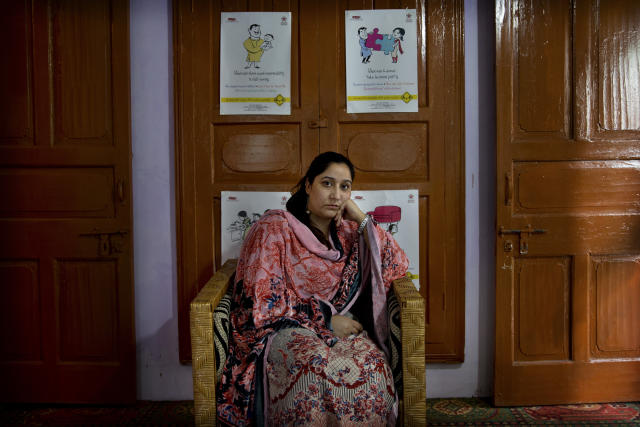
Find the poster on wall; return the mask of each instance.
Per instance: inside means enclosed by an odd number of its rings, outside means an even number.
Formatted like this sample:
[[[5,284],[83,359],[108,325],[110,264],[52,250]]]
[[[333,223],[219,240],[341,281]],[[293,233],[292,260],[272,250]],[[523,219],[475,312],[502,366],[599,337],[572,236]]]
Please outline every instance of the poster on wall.
[[[345,11],[345,46],[347,113],[418,112],[417,44],[416,9],[391,9],[389,10],[357,10]]]
[[[380,191],[352,191],[352,198],[362,210],[372,216],[380,226],[391,234],[405,252],[409,260],[409,268],[408,275],[418,290],[420,289],[419,278],[419,211],[418,190],[384,190]],[[226,191],[221,193],[221,262],[223,263],[228,259],[238,257],[243,242],[251,226],[269,209],[279,209],[286,210],[286,203],[290,196],[290,192],[258,192]]]
[[[220,115],[290,115],[291,12],[222,12],[221,16],[220,43]]]

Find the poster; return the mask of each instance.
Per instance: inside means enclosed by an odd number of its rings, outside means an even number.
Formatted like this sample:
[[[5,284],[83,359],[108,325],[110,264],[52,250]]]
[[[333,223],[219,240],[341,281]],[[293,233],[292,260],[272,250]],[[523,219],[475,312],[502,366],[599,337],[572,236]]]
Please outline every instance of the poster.
[[[400,246],[405,252],[409,260],[409,274],[419,291],[419,214],[418,190],[385,190],[383,191],[352,191],[352,198],[363,211],[374,217],[381,227],[391,233]],[[290,196],[290,192],[253,192],[230,191],[221,193],[221,263],[230,258],[235,258],[239,256],[242,243],[252,225],[269,209],[281,209],[286,210],[286,203]]]
[[[416,9],[392,9],[390,10],[369,10],[345,11],[345,36],[347,113],[418,112],[417,49]]]
[[[291,23],[291,12],[222,12],[221,17],[220,44],[220,114],[225,115],[237,114],[268,115],[290,115]]]

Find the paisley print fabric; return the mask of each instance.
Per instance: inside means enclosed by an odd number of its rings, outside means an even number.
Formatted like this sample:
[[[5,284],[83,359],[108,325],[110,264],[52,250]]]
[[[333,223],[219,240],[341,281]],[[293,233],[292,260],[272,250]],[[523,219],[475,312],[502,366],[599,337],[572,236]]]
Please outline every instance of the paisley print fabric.
[[[268,211],[250,230],[244,242],[237,267],[230,318],[231,328],[228,354],[216,395],[218,418],[221,422],[232,425],[253,425],[258,411],[268,413],[268,409],[256,404],[256,390],[261,388],[265,372],[257,372],[259,366],[269,366],[262,362],[269,339],[279,331],[289,328],[302,328],[312,333],[324,347],[334,347],[339,340],[330,329],[330,316],[347,311],[356,300],[368,308],[372,338],[384,351],[384,330],[386,326],[386,294],[392,281],[405,273],[408,266],[407,258],[390,235],[379,227],[367,227],[369,245],[356,233],[357,226],[354,222],[344,221],[337,227],[337,240],[330,249],[320,243],[309,229],[286,211]],[[299,363],[308,363],[307,355],[297,356],[293,351],[292,358],[304,358]],[[357,279],[362,283],[354,294],[354,285]],[[385,388],[390,390],[393,395],[393,385]],[[353,355],[343,354],[347,359]]]
[[[386,426],[395,404],[392,374],[383,354],[364,333],[339,339],[333,347],[328,347],[312,332],[303,328],[289,328],[278,332],[272,342],[268,357],[267,372],[269,396],[267,421],[269,426],[288,426],[299,425],[323,427],[335,425],[350,426]]]

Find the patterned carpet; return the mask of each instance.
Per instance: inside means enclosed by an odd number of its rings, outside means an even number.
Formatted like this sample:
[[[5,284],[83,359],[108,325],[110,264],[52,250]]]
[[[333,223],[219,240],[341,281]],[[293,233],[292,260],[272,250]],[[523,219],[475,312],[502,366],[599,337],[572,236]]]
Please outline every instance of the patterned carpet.
[[[493,425],[512,426],[563,425],[566,426],[640,426],[640,402],[624,403],[499,408],[491,407],[488,400],[460,398],[456,399],[427,399],[427,419],[430,426],[489,426]],[[0,405],[0,426],[194,426],[193,401],[164,402],[138,401],[135,405],[103,407],[59,405],[54,406],[32,405]]]
[[[545,406],[498,408],[492,407],[489,400],[457,398],[459,399],[427,399],[427,418],[429,426],[482,426],[493,425],[522,426],[555,425],[574,426],[623,426],[640,425],[640,402]]]

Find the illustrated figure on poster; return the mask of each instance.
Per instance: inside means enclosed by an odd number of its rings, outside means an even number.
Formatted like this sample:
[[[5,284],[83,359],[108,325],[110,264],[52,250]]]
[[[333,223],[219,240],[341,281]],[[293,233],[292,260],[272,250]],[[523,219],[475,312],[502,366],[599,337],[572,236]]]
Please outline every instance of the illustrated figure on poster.
[[[263,50],[267,50],[272,48],[273,47],[272,44],[274,37],[272,34],[266,34],[264,37],[264,42],[262,46]]]
[[[372,53],[372,49],[366,46],[367,41],[368,37],[367,28],[365,27],[360,27],[358,30],[359,46],[360,44],[361,52],[360,52],[362,59],[362,63],[369,63]]]
[[[398,54],[403,54],[402,46],[400,41],[403,41],[403,36],[405,35],[405,31],[402,27],[397,27],[392,31],[392,36],[394,40],[393,45],[393,50],[391,53],[392,63],[397,63],[398,59]]]
[[[264,39],[261,38],[261,27],[257,24],[253,24],[248,28],[249,37],[244,41],[243,45],[247,52],[246,63],[245,70],[252,67],[257,68],[261,68],[258,64],[261,60],[261,58],[265,50],[271,49],[273,47],[271,43],[273,39],[273,36],[269,34],[269,39],[266,44]]]
[[[230,233],[230,240],[233,242],[243,241],[248,231],[255,222],[260,218],[260,214],[256,213],[252,213],[252,219],[248,217],[247,211],[242,210],[237,213],[238,218],[226,228]]]

